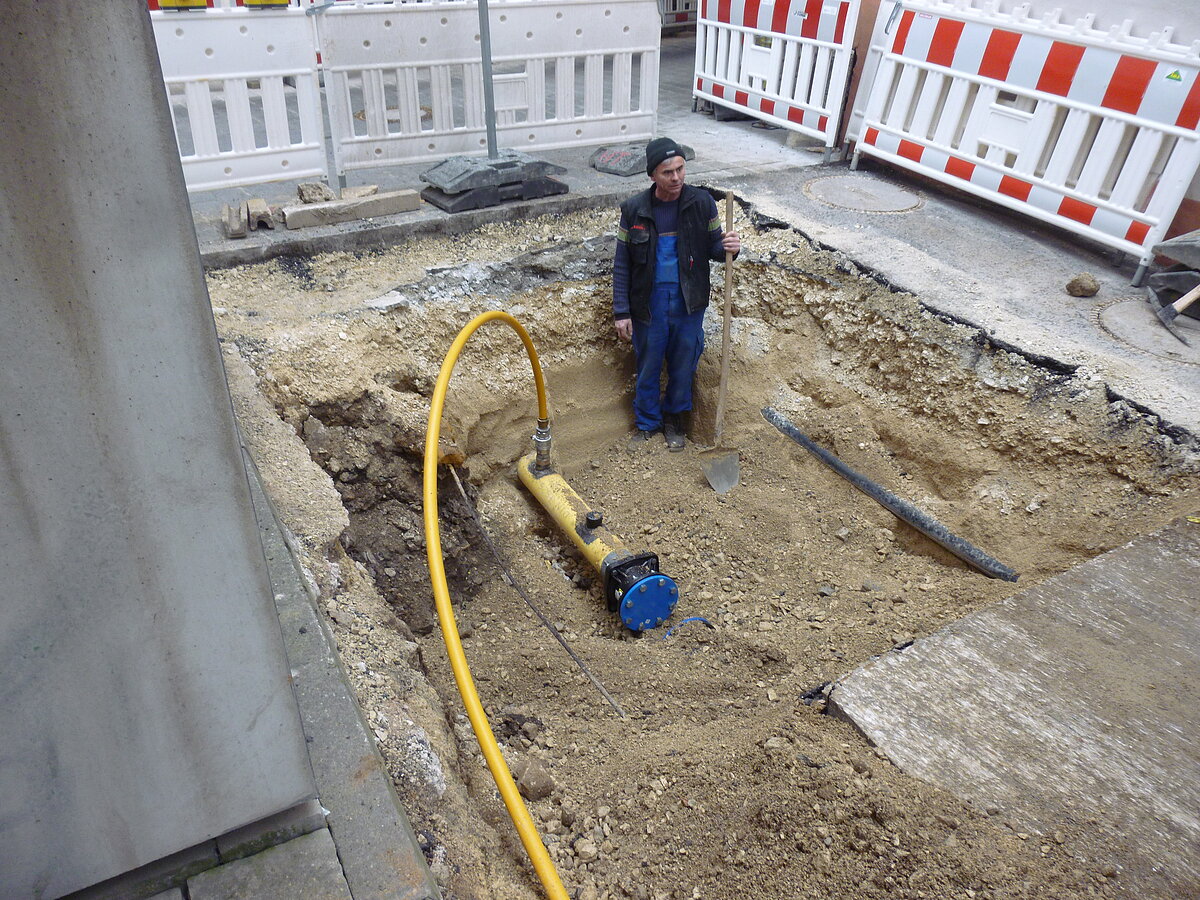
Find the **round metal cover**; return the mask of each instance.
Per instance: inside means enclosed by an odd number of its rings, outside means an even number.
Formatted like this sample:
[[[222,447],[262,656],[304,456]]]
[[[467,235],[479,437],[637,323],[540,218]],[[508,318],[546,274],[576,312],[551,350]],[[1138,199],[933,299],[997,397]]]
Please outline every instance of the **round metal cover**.
[[[902,187],[859,174],[838,174],[813,179],[804,185],[803,190],[809,198],[836,208],[868,213],[896,213],[912,211],[921,207],[924,202],[919,195]]]
[[[1144,298],[1119,298],[1099,308],[1094,314],[1097,323],[1104,331],[1128,346],[1159,357],[1190,365],[1200,365],[1200,321],[1183,315],[1178,316],[1173,322],[1174,328],[1190,342],[1190,346],[1177,339],[1158,319],[1149,301]]]

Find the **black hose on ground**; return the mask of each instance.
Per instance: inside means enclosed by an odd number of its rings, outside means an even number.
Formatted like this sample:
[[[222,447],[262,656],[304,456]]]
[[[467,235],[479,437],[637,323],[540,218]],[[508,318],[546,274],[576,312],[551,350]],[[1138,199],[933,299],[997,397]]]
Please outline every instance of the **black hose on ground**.
[[[761,410],[763,417],[781,432],[802,446],[834,471],[895,515],[965,562],[989,577],[1015,582],[1019,577],[1018,573],[951,532],[919,508],[897,496],[851,468],[831,453],[816,444],[773,408],[768,407]]]

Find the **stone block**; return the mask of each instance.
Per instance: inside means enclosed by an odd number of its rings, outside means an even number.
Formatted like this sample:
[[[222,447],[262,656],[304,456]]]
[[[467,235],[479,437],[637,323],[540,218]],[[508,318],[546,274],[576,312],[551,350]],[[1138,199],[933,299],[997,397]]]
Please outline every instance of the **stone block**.
[[[418,209],[422,201],[416,191],[400,190],[376,194],[368,197],[347,199],[304,205],[285,207],[284,217],[287,228],[292,229],[337,224],[360,219],[393,215]]]
[[[222,212],[222,217],[225,233],[228,238],[242,238],[247,235],[248,223],[248,216],[245,202],[236,205],[224,204]]]
[[[299,200],[305,204],[330,201],[336,199],[336,194],[330,186],[322,182],[307,182],[299,184],[297,190]]]
[[[266,201],[260,198],[254,198],[246,202],[247,215],[249,228],[252,232],[260,227],[265,227],[273,230],[275,223],[271,210]]]

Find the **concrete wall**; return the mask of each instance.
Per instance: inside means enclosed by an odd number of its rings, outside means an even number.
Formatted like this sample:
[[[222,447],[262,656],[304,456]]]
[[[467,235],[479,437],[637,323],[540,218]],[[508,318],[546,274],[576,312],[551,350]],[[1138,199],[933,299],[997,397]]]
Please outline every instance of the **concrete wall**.
[[[243,468],[195,238],[144,0],[102,0],[73,4],[9,0],[0,6],[0,149],[0,528],[0,723],[0,897],[57,897],[249,823],[315,795]]]

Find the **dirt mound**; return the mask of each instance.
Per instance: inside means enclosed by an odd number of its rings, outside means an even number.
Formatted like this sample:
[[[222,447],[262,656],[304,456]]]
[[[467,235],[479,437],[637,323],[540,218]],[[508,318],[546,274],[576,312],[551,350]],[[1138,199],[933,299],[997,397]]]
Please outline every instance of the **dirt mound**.
[[[1087,897],[1128,895],[1088,822],[1065,821],[1049,835],[1033,835],[999,809],[976,810],[897,771],[845,725],[823,715],[823,687],[861,663],[1196,507],[1195,442],[1109,394],[1098,377],[1027,358],[963,324],[947,321],[788,228],[756,232],[741,215],[745,244],[734,299],[734,367],[724,440],[741,448],[742,484],[724,498],[706,486],[694,443],[678,455],[657,444],[629,453],[631,360],[611,329],[607,269],[615,214],[589,213],[491,227],[472,235],[426,239],[359,257],[343,254],[215,272],[209,279],[221,337],[254,367],[261,390],[295,434],[264,440],[254,451],[273,495],[337,488],[350,520],[339,542],[301,541],[359,695],[447,897],[512,899],[539,895],[461,709],[434,617],[421,526],[419,471],[430,392],[444,354],[460,327],[484,309],[505,307],[528,327],[546,367],[559,469],[632,548],[654,550],[682,588],[673,626],[633,636],[605,609],[598,578],[516,482],[511,464],[528,449],[535,407],[528,359],[508,328],[488,325],[471,339],[452,382],[443,430],[447,450],[462,458],[474,502],[518,579],[630,714],[619,719],[527,609],[487,550],[450,480],[440,491],[447,568],[472,670],[507,756],[546,796],[529,804],[565,882],[583,898]],[[775,405],[819,443],[1022,574],[1019,586],[986,579],[864,497],[761,419],[763,405]],[[691,432],[703,441],[713,414],[720,327],[710,315]],[[302,442],[326,475],[315,478],[278,466],[283,438]],[[301,503],[279,503],[298,537],[310,532]]]

